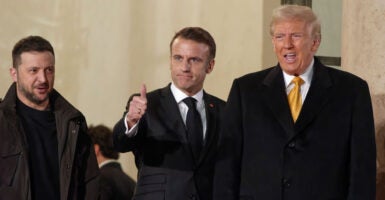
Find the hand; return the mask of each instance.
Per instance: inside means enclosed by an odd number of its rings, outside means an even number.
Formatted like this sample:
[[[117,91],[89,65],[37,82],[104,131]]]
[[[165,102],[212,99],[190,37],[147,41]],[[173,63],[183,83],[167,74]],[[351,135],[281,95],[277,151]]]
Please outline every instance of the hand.
[[[140,95],[141,96],[134,96],[130,104],[128,112],[126,119],[129,128],[133,127],[140,119],[145,113],[147,108],[146,88],[145,84],[143,84],[141,88]]]

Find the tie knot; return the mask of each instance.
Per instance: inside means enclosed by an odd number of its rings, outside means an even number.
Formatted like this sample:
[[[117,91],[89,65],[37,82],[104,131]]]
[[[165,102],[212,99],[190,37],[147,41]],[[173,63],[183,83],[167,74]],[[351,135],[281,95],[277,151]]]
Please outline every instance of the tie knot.
[[[195,99],[192,97],[188,97],[184,99],[183,98],[183,102],[187,105],[189,109],[195,109],[196,99]]]
[[[295,76],[292,80],[292,84],[293,83],[298,86],[302,85],[304,83],[303,78],[302,80],[299,76]]]

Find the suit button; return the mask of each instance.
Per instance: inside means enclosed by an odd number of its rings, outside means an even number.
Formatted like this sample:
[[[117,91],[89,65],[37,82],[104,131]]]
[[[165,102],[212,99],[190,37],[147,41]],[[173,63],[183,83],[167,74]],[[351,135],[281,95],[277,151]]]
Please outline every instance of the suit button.
[[[191,193],[190,198],[192,200],[197,200],[196,195],[192,194]]]
[[[291,181],[288,179],[284,178],[282,181],[283,187],[288,188],[291,186]]]
[[[294,149],[296,147],[296,143],[293,141],[294,142],[290,142],[288,145],[289,148]]]

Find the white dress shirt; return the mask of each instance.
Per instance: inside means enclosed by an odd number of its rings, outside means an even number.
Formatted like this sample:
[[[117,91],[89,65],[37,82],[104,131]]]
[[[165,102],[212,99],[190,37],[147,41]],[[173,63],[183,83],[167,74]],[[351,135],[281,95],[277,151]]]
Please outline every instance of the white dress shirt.
[[[173,84],[171,84],[171,91],[177,103],[184,123],[186,124],[186,119],[188,110],[188,106],[182,100],[190,96],[188,96],[179,89]],[[206,117],[205,106],[203,98],[203,90],[202,88],[199,92],[192,96],[197,102],[196,103],[196,108],[199,113],[201,117],[203,129],[203,137],[205,138],[207,126],[206,121]]]
[[[301,91],[301,97],[302,103],[304,102],[306,97],[309,90],[313,75],[314,71],[314,57],[313,59],[309,66],[304,73],[299,76],[304,82],[301,86],[300,93]],[[295,84],[291,83],[292,79],[296,76],[290,75],[288,74],[283,71],[283,73],[286,89],[286,93],[289,94],[289,93],[294,86],[294,85]]]

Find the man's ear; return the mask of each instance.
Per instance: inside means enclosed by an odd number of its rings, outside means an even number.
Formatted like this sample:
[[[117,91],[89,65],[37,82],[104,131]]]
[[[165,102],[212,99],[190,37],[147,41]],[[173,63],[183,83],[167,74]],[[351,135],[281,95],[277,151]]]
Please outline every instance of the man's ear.
[[[321,42],[321,38],[319,37],[320,38],[315,38],[313,41],[312,51],[314,52],[318,52],[317,51],[319,47]]]
[[[100,146],[98,144],[94,144],[94,150],[96,155],[99,155],[100,153]]]
[[[206,73],[208,74],[212,72],[215,64],[215,59],[214,59],[210,60],[210,62],[208,64],[208,65],[206,69]]]
[[[10,75],[13,81],[16,82],[17,82],[17,69],[13,67],[12,67],[8,70],[10,71]]]

